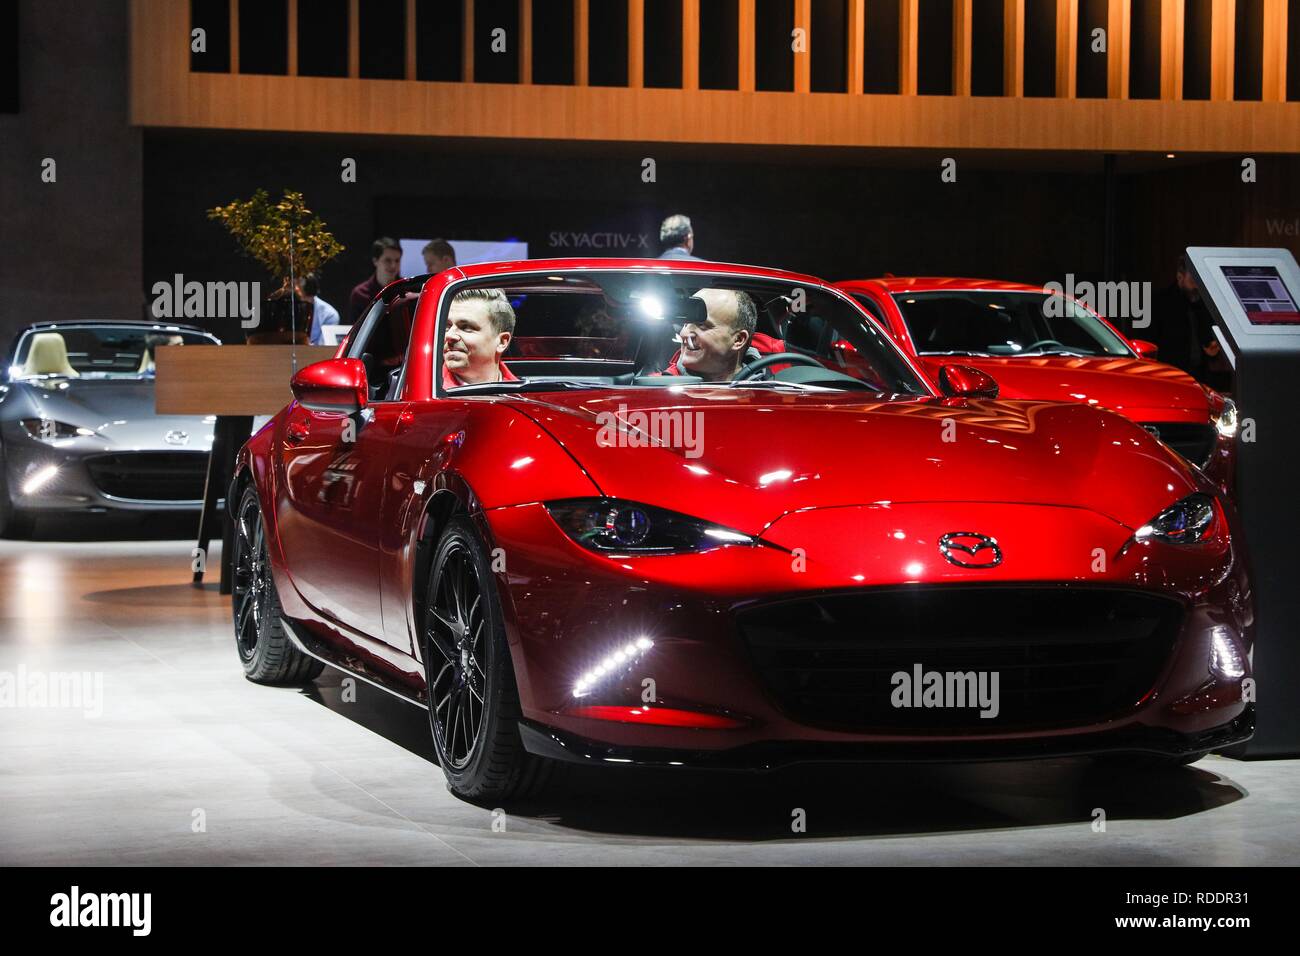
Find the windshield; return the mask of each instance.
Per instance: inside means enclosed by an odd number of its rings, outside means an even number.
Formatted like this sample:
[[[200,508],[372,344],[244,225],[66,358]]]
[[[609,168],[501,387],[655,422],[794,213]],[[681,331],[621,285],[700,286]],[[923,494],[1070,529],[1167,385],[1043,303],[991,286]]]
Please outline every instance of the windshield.
[[[81,325],[68,324],[26,331],[18,345],[10,370],[11,379],[24,379],[45,377],[122,378],[154,375],[154,350],[161,346],[200,345],[218,344],[215,338],[205,333],[173,326]]]
[[[1041,355],[1132,355],[1129,347],[1092,313],[1065,297],[1042,292],[971,291],[938,291],[894,294],[894,299],[900,310],[919,354],[985,355],[990,356]]]
[[[725,387],[800,390],[857,390],[878,394],[931,394],[884,335],[847,300],[821,289],[796,287],[782,282],[674,271],[656,272],[571,272],[477,284],[456,294],[440,316],[442,335],[435,369],[441,389],[460,393],[637,387],[712,383]]]

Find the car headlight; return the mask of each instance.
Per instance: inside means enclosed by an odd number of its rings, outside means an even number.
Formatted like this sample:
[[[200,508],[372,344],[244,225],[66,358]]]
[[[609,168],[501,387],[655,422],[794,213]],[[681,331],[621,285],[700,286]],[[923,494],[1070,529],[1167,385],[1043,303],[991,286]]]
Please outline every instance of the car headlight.
[[[1212,536],[1216,523],[1217,509],[1214,499],[1207,494],[1195,493],[1184,498],[1167,508],[1135,532],[1134,537],[1139,540],[1154,539],[1170,544],[1191,545],[1203,542]]]
[[[90,437],[95,436],[96,432],[90,429],[51,419],[39,418],[29,418],[21,420],[22,425],[31,437],[41,441],[51,442],[78,437]]]
[[[546,503],[548,512],[565,533],[584,548],[600,553],[641,555],[701,552],[728,545],[756,545],[756,539],[743,533],[698,519],[655,507],[611,499],[572,499]]]
[[[1230,438],[1236,435],[1239,425],[1238,409],[1235,403],[1230,399],[1225,399],[1221,410],[1214,420],[1214,424],[1219,435],[1226,438]]]

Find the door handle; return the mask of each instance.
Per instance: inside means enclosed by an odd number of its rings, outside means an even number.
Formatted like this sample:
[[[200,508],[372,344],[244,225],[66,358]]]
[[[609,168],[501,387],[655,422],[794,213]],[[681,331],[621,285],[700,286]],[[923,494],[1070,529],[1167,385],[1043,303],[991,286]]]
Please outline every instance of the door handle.
[[[290,422],[287,427],[286,432],[286,438],[289,442],[296,443],[301,442],[307,438],[309,433],[309,425],[305,422]]]

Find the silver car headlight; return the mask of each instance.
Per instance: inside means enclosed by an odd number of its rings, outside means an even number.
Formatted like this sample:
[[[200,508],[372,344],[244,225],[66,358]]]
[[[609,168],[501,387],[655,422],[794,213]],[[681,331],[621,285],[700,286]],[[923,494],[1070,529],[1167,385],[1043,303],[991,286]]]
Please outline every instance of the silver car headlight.
[[[587,549],[600,553],[635,555],[659,555],[701,552],[729,545],[754,546],[758,541],[749,535],[695,518],[652,506],[606,498],[549,501],[545,506],[554,520],[570,538]]]
[[[1238,409],[1234,401],[1225,398],[1223,406],[1221,410],[1214,420],[1214,424],[1218,433],[1221,437],[1230,438],[1236,435],[1239,425]]]
[[[97,434],[94,430],[47,418],[27,418],[20,421],[23,427],[32,438],[48,443],[79,437],[93,437]]]
[[[1195,493],[1184,498],[1164,510],[1135,532],[1134,537],[1139,540],[1153,539],[1176,545],[1196,545],[1213,537],[1218,521],[1218,506],[1211,496],[1201,493]]]

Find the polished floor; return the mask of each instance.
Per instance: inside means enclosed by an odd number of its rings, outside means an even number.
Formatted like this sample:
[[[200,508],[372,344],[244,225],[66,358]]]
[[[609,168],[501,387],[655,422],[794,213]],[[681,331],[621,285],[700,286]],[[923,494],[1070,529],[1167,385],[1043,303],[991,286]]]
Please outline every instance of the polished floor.
[[[8,678],[11,696],[0,701],[0,864],[615,864],[1046,864],[1293,864],[1300,860],[1300,761],[1246,762],[1210,757],[1190,768],[1152,773],[1105,771],[1090,761],[793,771],[770,777],[649,775],[623,769],[569,777],[562,791],[541,803],[500,812],[463,803],[446,792],[430,746],[424,713],[361,683],[355,702],[344,702],[339,673],[329,670],[306,689],[269,689],[245,681],[234,654],[227,598],[189,585],[191,544],[183,530],[133,522],[106,528],[98,523],[39,529],[36,542],[0,541],[0,679]],[[84,696],[55,707],[33,693],[34,678],[79,673]]]

